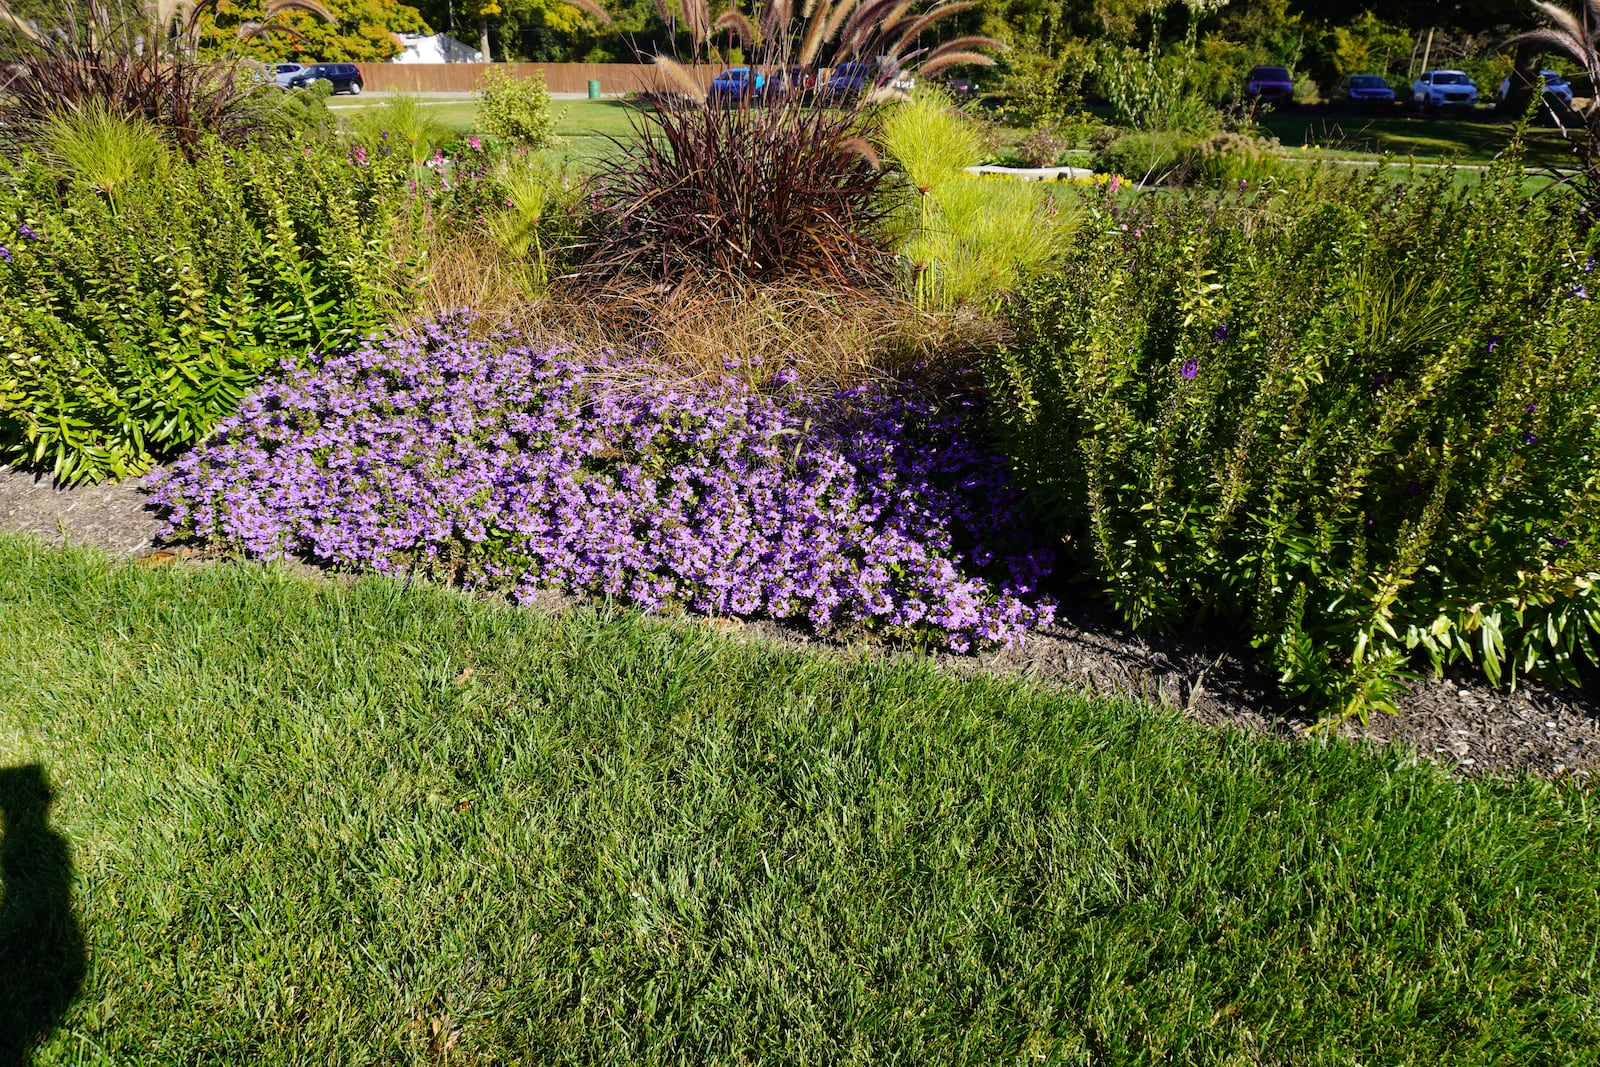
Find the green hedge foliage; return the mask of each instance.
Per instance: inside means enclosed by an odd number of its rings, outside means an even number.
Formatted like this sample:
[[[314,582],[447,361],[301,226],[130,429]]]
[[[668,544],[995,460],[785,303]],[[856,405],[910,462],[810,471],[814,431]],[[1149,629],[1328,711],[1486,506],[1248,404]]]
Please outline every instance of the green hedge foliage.
[[[555,128],[559,116],[553,106],[542,72],[536,71],[532,77],[520,77],[502,68],[491,65],[484,70],[481,89],[477,95],[479,103],[479,124],[484,132],[518,146],[531,149],[545,149],[557,143]]]
[[[1600,620],[1600,273],[1593,273],[1596,235],[1585,233],[1571,197],[1526,194],[1519,161],[1511,158],[1470,189],[1453,188],[1451,174],[1312,178],[1254,195],[1146,195],[1130,207],[1102,201],[1098,226],[1081,232],[1067,268],[1025,288],[1017,303],[1017,339],[989,367],[1000,431],[1037,502],[1128,622],[1168,630],[1221,623],[1250,638],[1279,672],[1288,691],[1335,715],[1392,707],[1396,684],[1411,666],[1472,662],[1497,683],[1528,673],[1578,681]]]
[[[412,272],[396,260],[409,220],[403,171],[356,165],[335,148],[226,148],[212,144],[195,160],[143,176],[111,198],[80,182],[62,181],[54,169],[30,159],[0,167],[0,382],[0,462],[41,466],[66,483],[132,475],[204,436],[271,363],[313,350],[345,347],[381,323],[393,289]]]

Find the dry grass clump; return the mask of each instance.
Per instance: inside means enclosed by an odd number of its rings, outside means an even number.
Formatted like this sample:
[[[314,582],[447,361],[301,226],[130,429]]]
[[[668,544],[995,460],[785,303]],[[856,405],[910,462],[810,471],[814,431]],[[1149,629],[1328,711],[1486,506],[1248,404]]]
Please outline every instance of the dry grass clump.
[[[563,340],[581,351],[612,350],[637,353],[654,376],[663,368],[676,368],[686,379],[733,374],[762,389],[778,371],[792,368],[807,385],[842,389],[883,378],[960,376],[975,366],[981,353],[1003,340],[1004,325],[997,319],[966,308],[944,311],[921,310],[895,291],[866,292],[801,282],[759,283],[724,278],[715,289],[701,282],[674,287],[616,280],[599,287],[583,276],[561,278],[540,295],[529,296],[492,248],[466,241],[437,257],[419,305],[421,317],[464,306],[479,311],[481,330],[509,326],[531,337]]]

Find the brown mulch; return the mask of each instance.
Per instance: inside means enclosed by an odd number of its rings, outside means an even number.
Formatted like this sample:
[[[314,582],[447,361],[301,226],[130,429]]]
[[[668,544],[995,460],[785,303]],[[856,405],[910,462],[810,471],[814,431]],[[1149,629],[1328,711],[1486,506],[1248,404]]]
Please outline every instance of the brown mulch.
[[[1161,638],[1132,634],[1100,612],[1067,612],[1052,628],[1031,635],[1022,646],[975,656],[938,655],[941,665],[960,673],[992,672],[1168,706],[1208,724],[1286,736],[1305,736],[1317,726],[1313,717],[1277,696],[1273,682],[1236,649],[1209,646],[1194,638]],[[1511,691],[1496,689],[1470,677],[1419,680],[1410,684],[1398,715],[1375,715],[1367,724],[1351,723],[1335,729],[1348,738],[1376,744],[1401,743],[1466,775],[1530,772],[1541,775],[1589,778],[1600,771],[1600,693],[1523,684]],[[100,547],[118,557],[169,561],[183,555],[158,548],[156,540],[161,524],[138,481],[70,489],[55,488],[48,480],[0,466],[0,529],[32,534],[50,543]],[[788,626],[712,619],[718,629],[791,644],[828,645]]]

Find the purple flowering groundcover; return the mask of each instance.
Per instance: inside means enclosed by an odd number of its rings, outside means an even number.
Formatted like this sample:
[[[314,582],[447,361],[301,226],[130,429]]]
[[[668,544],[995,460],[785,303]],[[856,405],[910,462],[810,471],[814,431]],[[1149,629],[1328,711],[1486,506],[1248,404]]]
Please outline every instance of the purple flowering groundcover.
[[[1002,462],[968,427],[980,412],[973,398],[945,399],[923,386],[873,385],[823,397],[809,395],[783,370],[762,391],[732,379],[688,384],[612,354],[585,359],[558,346],[533,346],[514,336],[474,340],[465,312],[299,367],[287,363],[205,441],[157,478],[156,500],[167,509],[170,535],[203,538],[258,559],[297,558],[382,572],[448,575],[474,586],[504,587],[525,601],[540,587],[617,597],[649,610],[675,605],[718,614],[804,619],[820,630],[860,627],[934,636],[957,651],[978,643],[1010,643],[1053,618],[1053,603],[1038,593],[1052,554],[1031,538]]]

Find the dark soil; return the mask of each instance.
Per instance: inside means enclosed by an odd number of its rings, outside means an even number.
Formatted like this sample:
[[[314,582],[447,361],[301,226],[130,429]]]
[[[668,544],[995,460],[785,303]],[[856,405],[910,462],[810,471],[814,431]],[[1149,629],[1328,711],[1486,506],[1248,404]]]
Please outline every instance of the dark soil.
[[[1022,646],[975,656],[936,655],[941,665],[958,673],[992,672],[1173,707],[1206,724],[1288,736],[1308,736],[1316,729],[1316,719],[1278,696],[1273,679],[1256,668],[1243,651],[1191,638],[1155,638],[1130,633],[1101,611],[1065,611],[1055,626],[1030,636]],[[1464,774],[1532,772],[1539,775],[1589,777],[1600,771],[1600,694],[1522,684],[1512,691],[1491,688],[1476,678],[1424,679],[1411,684],[1397,715],[1374,716],[1367,724],[1348,723],[1332,731],[1371,744],[1401,743]],[[120,557],[169,561],[174,554],[158,550],[156,539],[162,525],[138,482],[59,490],[46,479],[0,467],[0,529],[32,534],[52,543],[96,546]],[[706,622],[726,632],[790,644],[841,647],[789,626],[714,618]]]

